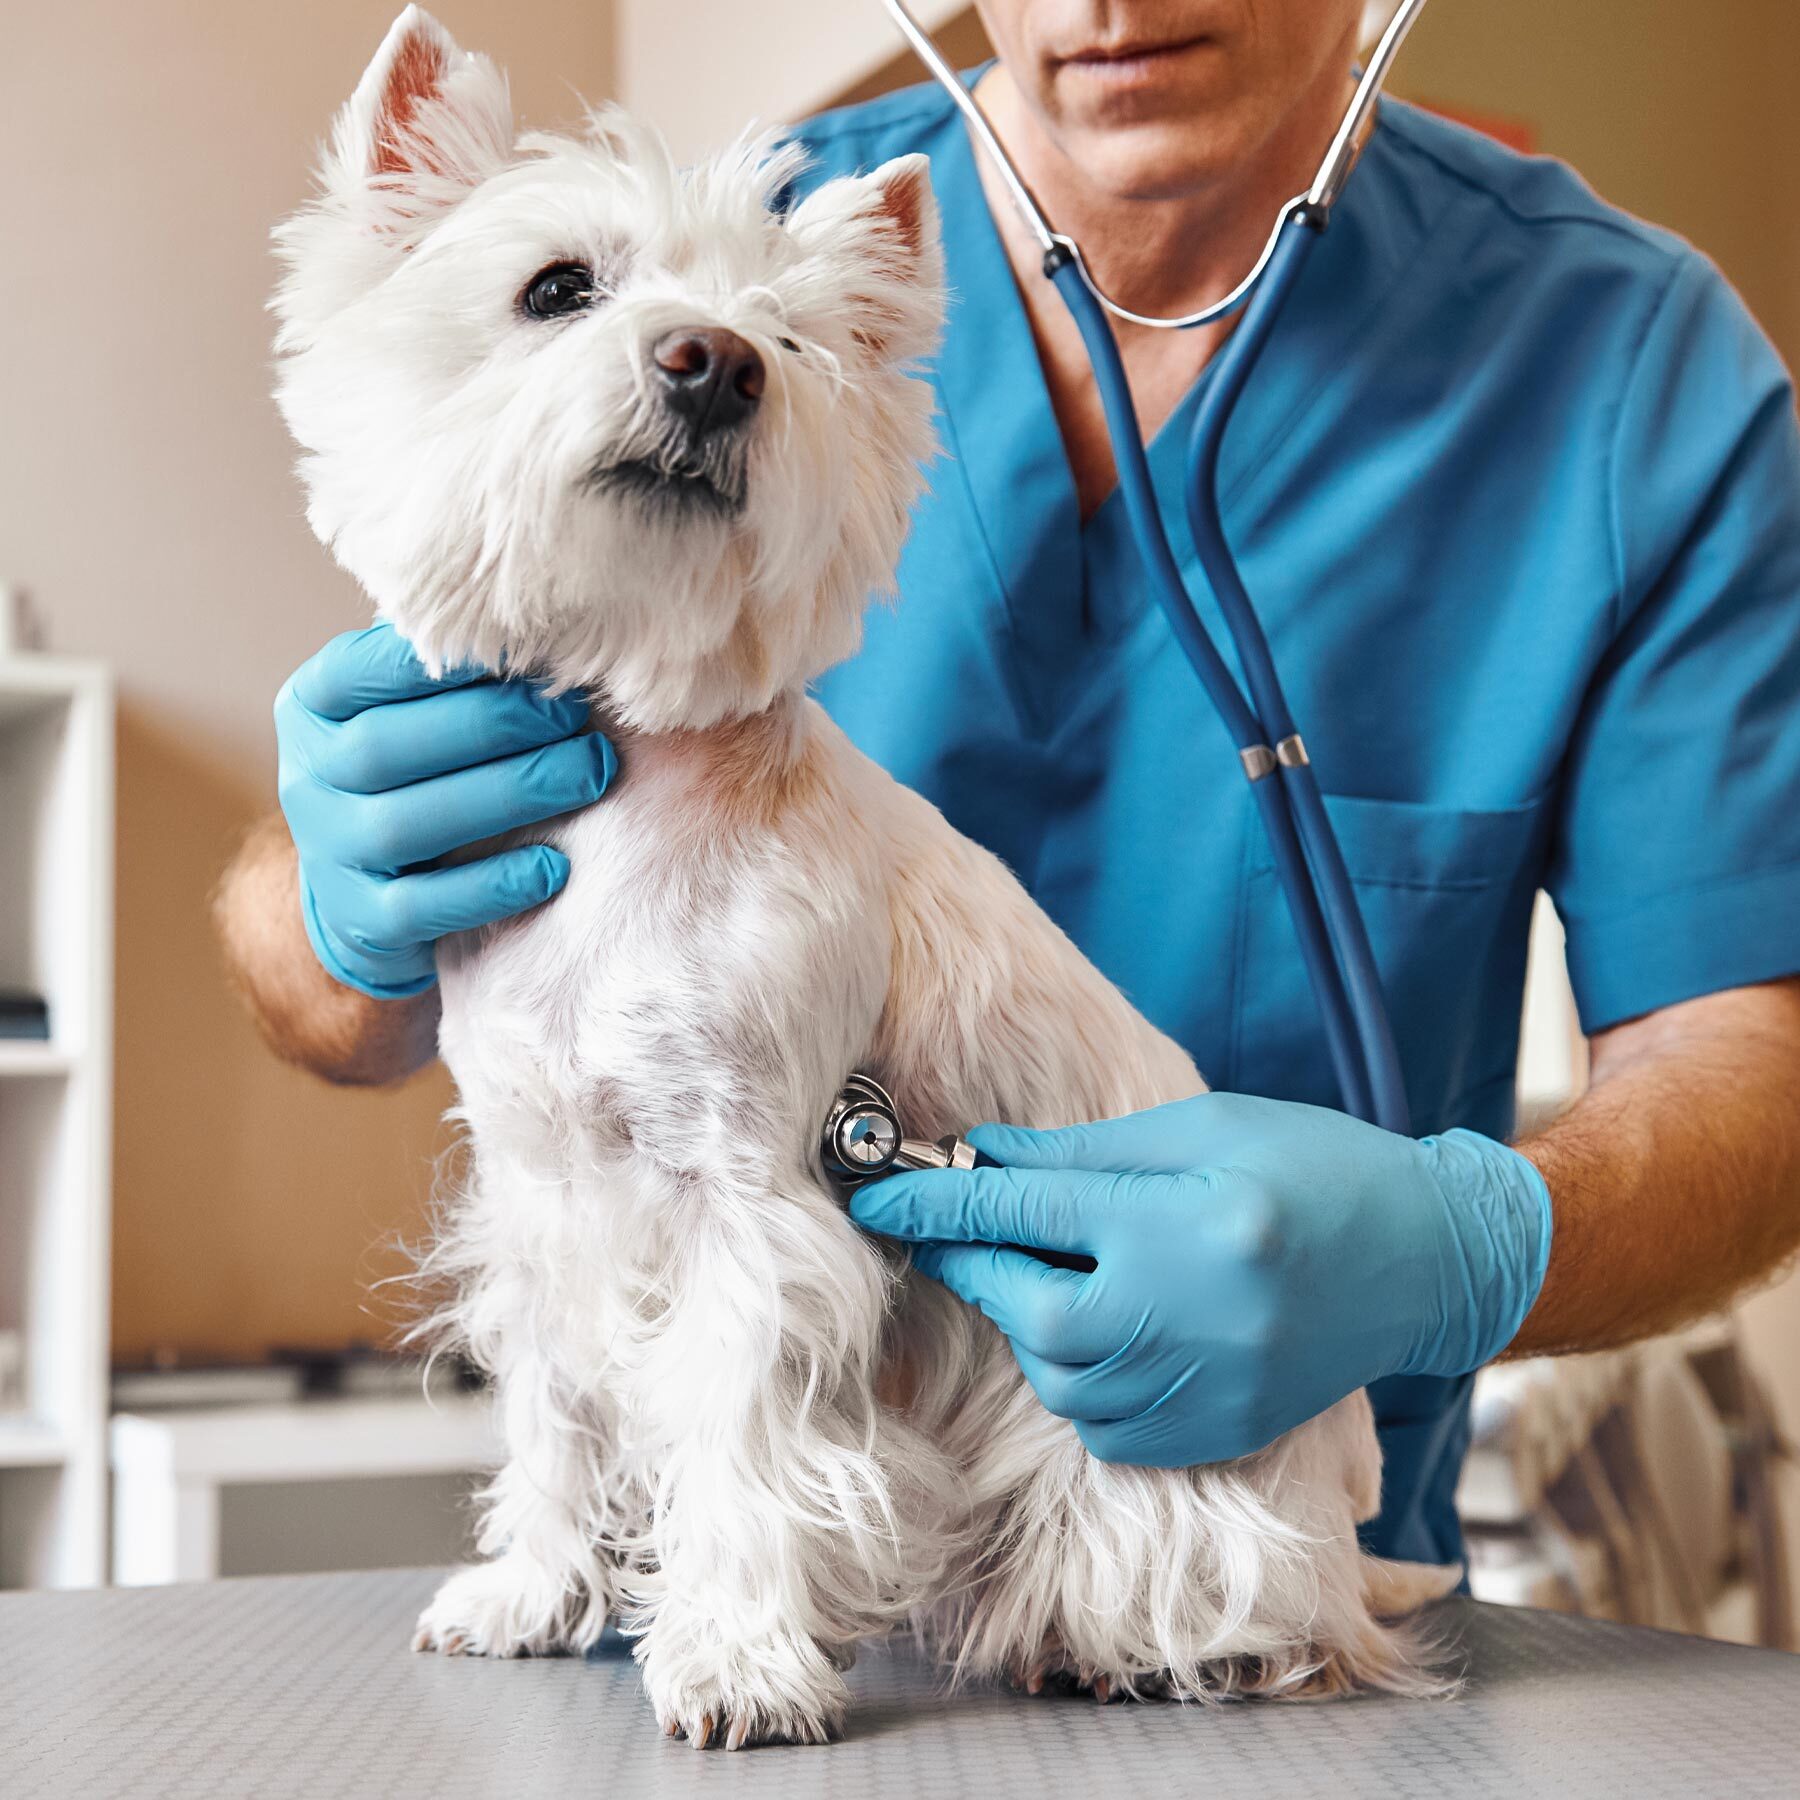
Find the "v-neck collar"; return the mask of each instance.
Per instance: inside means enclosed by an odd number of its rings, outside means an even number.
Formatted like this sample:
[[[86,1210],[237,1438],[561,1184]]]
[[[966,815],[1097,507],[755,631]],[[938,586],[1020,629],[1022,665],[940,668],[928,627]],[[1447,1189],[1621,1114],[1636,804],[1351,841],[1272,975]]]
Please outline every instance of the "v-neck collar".
[[[1025,301],[981,181],[976,148],[948,97],[932,152],[933,184],[942,219],[951,313],[936,367],[946,449],[959,467],[1028,674],[1068,677],[1072,662],[1155,611],[1139,571],[1116,484],[1085,523]],[[1366,196],[1381,180],[1392,131],[1377,128],[1339,212],[1339,220],[1291,300],[1228,432],[1221,463],[1221,497],[1229,530],[1253,483],[1323,394],[1358,375],[1357,351],[1434,221],[1366,206]],[[1179,565],[1222,649],[1231,654],[1200,574],[1186,520],[1186,447],[1195,411],[1217,362],[1215,356],[1189,387],[1149,443],[1147,452],[1158,501]],[[1046,692],[1044,680],[1027,678],[1030,689]],[[1379,223],[1363,229],[1371,210]]]
[[[1024,303],[982,186],[974,149],[960,115],[947,102],[939,143],[932,157],[932,180],[942,222],[950,313],[937,362],[940,401],[951,452],[961,470],[1014,625],[1031,634],[1042,628],[1046,613],[1061,618],[1067,602],[1080,603],[1081,525],[1074,481]]]

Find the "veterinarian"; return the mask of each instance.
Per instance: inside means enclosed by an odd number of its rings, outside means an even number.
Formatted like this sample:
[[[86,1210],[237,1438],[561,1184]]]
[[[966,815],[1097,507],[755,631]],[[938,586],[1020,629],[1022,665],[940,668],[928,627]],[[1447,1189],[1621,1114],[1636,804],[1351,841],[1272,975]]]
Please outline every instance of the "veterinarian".
[[[1009,1169],[894,1178],[857,1199],[865,1227],[918,1242],[920,1263],[997,1320],[1042,1399],[1102,1458],[1176,1465],[1245,1454],[1357,1387],[1372,1384],[1388,1463],[1374,1549],[1437,1563],[1460,1554],[1452,1496],[1467,1437],[1469,1372],[1496,1354],[1591,1350],[1673,1327],[1773,1271],[1800,1239],[1800,441],[1785,371],[1727,285],[1696,253],[1600,203],[1573,177],[1398,104],[1383,105],[1343,204],[1245,397],[1223,455],[1224,514],[1323,782],[1384,972],[1421,1142],[1340,1115],[1312,1000],[1238,763],[1139,576],[1089,370],[1074,329],[942,94],[918,88],[802,126],[818,180],[924,150],[942,215],[953,311],[936,370],[944,448],[902,566],[902,605],[871,618],[866,649],[818,692],[858,744],[1004,858],[1078,943],[1226,1092],[1095,1128],[975,1134]],[[283,1053],[339,1082],[394,1081],[434,1055],[433,941],[546,901],[568,869],[543,847],[404,873],[496,832],[601,800],[619,765],[577,705],[515,683],[429,682],[390,631],[340,637],[296,671],[277,703],[284,813],[251,839],[222,891],[221,924],[253,1007]],[[1347,96],[1362,0],[991,0],[980,9],[999,54],[978,93],[1030,184],[1112,293],[1145,313],[1195,311],[1237,283],[1281,202],[1309,180]],[[1590,1091],[1542,1134],[1507,1148],[1530,909],[1540,886],[1557,901],[1593,1064]],[[1166,514],[1179,521],[1184,425],[1222,327],[1121,335]],[[1056,1270],[999,1244],[1084,1250],[1097,1272]]]

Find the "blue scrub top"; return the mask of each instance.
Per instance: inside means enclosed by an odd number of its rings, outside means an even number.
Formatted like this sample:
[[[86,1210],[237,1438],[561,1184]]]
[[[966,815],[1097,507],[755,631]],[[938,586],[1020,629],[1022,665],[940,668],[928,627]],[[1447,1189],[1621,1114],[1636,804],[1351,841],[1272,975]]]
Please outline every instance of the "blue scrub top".
[[[1800,438],[1785,370],[1720,275],[1688,247],[1603,205],[1570,172],[1391,101],[1243,399],[1222,454],[1224,522],[1262,616],[1364,908],[1395,1019],[1417,1130],[1510,1131],[1529,916],[1539,887],[1559,906],[1584,1027],[1592,1032],[1674,1001],[1800,971]],[[1084,526],[1026,315],[984,198],[970,142],[947,99],[928,86],[823,117],[795,131],[815,159],[799,188],[916,150],[928,154],[943,225],[952,306],[934,378],[943,448],[902,561],[898,607],[873,610],[862,655],[819,681],[817,695],[860,747],[1005,860],[1073,940],[1221,1087],[1332,1105],[1338,1100],[1301,959],[1239,762],[1145,585],[1117,494]],[[1374,1390],[1386,1459],[1383,1514],[1366,1537],[1378,1552],[1442,1564],[1462,1553],[1452,1496],[1468,1436],[1468,1383],[1397,1379]],[[1150,446],[1156,486],[1190,590],[1204,592],[1179,491],[1197,386]],[[1230,643],[1209,596],[1201,608],[1217,643]]]

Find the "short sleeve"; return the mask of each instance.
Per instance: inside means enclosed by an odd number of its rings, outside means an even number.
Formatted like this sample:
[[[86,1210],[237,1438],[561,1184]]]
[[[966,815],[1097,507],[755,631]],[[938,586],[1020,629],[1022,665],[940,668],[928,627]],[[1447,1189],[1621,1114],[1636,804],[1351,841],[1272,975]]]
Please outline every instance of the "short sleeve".
[[[1619,581],[1614,636],[1583,704],[1564,770],[1548,885],[1567,929],[1571,976],[1585,1029],[1592,1032],[1684,999],[1800,972],[1800,437],[1791,385],[1778,357],[1723,279],[1698,256],[1682,255],[1643,333],[1618,411],[1610,486]]]

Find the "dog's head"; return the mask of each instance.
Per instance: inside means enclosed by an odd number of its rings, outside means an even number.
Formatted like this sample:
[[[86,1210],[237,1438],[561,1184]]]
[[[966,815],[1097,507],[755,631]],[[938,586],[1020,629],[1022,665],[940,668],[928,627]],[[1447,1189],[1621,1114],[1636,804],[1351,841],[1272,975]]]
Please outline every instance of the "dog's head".
[[[763,139],[681,171],[656,137],[613,110],[593,115],[585,137],[514,136],[504,77],[484,58],[462,53],[429,15],[407,8],[335,124],[316,199],[279,228],[279,404],[301,446],[312,526],[432,668],[469,661],[600,692],[622,724],[652,730],[704,725],[752,711],[855,650],[867,598],[888,588],[931,442],[929,389],[908,367],[933,347],[943,311],[936,220],[923,157],[823,185],[784,217],[771,207],[800,157]]]

